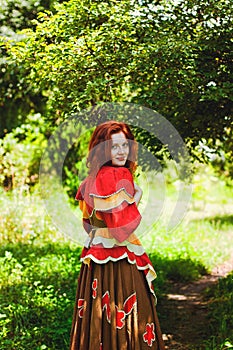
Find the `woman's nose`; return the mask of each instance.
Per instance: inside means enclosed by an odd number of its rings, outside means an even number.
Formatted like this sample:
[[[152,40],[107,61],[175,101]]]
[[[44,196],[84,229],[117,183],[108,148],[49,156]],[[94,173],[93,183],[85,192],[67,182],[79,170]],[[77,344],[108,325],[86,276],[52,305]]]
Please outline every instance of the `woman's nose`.
[[[118,149],[118,154],[123,154],[124,152],[124,148],[121,146],[119,146]]]

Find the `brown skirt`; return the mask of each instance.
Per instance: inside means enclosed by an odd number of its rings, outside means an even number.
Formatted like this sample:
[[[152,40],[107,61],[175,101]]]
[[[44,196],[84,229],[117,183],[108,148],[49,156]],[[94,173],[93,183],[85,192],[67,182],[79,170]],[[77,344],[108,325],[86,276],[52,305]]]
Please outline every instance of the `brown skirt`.
[[[92,261],[89,267],[87,264],[82,264],[78,284],[71,334],[70,350],[144,350],[146,349],[161,350],[165,349],[155,307],[155,298],[149,289],[144,272],[137,269],[136,265],[128,263],[127,259],[123,259],[116,262],[110,261],[104,264],[97,264]]]

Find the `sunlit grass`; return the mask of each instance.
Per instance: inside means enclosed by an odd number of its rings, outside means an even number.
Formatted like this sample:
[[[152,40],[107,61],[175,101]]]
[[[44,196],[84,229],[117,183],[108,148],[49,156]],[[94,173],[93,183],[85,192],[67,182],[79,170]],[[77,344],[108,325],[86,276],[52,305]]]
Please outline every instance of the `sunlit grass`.
[[[233,349],[233,320],[232,316],[233,312],[233,272],[225,278],[219,280],[218,284],[210,289],[206,293],[206,299],[209,300],[209,318],[210,326],[212,330],[212,336],[206,343],[205,350],[220,350]]]
[[[154,253],[171,258],[183,257],[198,261],[204,265],[207,271],[229,259],[232,253],[233,229],[233,193],[232,188],[228,187],[213,174],[209,168],[205,168],[194,176],[192,187],[192,195],[187,200],[187,211],[184,210],[185,206],[181,203],[181,207],[184,211],[184,216],[180,215],[180,222],[172,229],[168,229],[168,224],[177,201],[179,191],[173,183],[168,186],[162,182],[160,177],[150,180],[148,187],[149,189],[148,203],[142,205],[143,213],[143,222],[138,231],[145,248],[149,253]],[[162,204],[160,203],[160,210],[154,210],[157,204],[157,200],[162,198]],[[161,195],[162,192],[167,194]]]

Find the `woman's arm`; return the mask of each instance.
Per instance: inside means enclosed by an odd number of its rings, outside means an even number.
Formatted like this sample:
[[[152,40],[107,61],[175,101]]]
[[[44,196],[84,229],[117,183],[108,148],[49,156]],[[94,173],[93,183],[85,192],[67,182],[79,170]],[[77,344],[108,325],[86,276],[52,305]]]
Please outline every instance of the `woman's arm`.
[[[136,205],[138,205],[141,199],[143,192],[141,188],[136,184],[134,182],[134,186],[135,192],[134,197]]]

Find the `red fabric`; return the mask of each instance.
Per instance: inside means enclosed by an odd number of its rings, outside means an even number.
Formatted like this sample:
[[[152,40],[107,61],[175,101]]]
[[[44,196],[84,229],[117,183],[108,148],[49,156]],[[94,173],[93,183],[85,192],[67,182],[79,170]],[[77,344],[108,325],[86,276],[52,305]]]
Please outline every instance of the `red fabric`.
[[[130,196],[134,196],[134,188],[132,175],[128,169],[124,167],[119,167],[103,166],[100,170],[95,178],[88,176],[81,184],[79,188],[75,197],[76,200],[85,200],[90,206],[90,198],[91,198],[90,194],[93,194],[97,196],[109,196],[120,190],[123,187]]]
[[[120,211],[116,209],[118,208],[112,210],[112,212],[98,212],[102,219],[106,224],[111,234],[117,241],[122,242],[128,238],[132,232],[134,232],[141,220],[141,216],[137,208],[135,203],[128,205],[123,209]]]
[[[104,264],[110,261],[118,261],[126,258],[130,264],[135,264],[139,270],[143,271],[146,277],[150,270],[154,271],[152,264],[147,254],[143,253],[142,255],[138,255],[128,250],[127,246],[116,246],[112,248],[105,248],[100,244],[98,245],[92,246],[89,248],[84,247],[81,256],[81,260],[85,262],[85,259],[89,259],[93,261],[98,264]],[[150,290],[154,294],[153,286],[151,282],[148,281]]]
[[[91,224],[89,219],[84,218],[82,219],[83,223],[83,226],[85,230],[88,234],[91,232]]]
[[[104,248],[101,244],[90,247],[89,249],[84,247],[81,255],[81,259],[83,259],[91,255],[97,261],[100,263],[103,262],[109,258],[114,260],[118,260],[119,258],[126,257],[127,254],[127,258],[132,262],[136,262],[136,264],[139,268],[143,268],[147,274],[150,265],[151,266],[152,266],[151,262],[147,254],[145,253],[139,256],[138,256],[134,253],[129,251],[126,246],[117,246],[113,248]],[[148,269],[145,269],[146,266],[148,266]]]
[[[124,188],[129,195],[133,196],[134,194],[134,188],[132,175],[128,169],[124,167],[103,166],[98,173],[96,178],[95,185],[92,190],[95,195],[100,196],[109,196],[123,188]]]
[[[85,184],[87,180],[87,179],[83,181],[78,189],[78,190],[75,197],[76,200],[83,200],[84,194],[83,196],[83,192],[85,189]]]
[[[128,169],[124,167],[115,167],[105,166],[100,169],[97,175],[96,179],[94,179],[90,176],[81,184],[75,198],[78,200],[85,200],[89,214],[93,211],[94,206],[93,201],[93,196],[99,196],[101,197],[110,196],[117,192],[123,188],[132,198],[134,195],[134,187],[132,175]],[[122,242],[127,239],[132,232],[137,228],[141,220],[141,216],[135,203],[131,204],[125,202],[118,207],[111,210],[98,212],[98,214],[106,224],[114,238],[120,242]],[[85,230],[88,232],[88,224],[89,224],[88,220],[84,220],[83,222]]]

